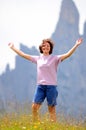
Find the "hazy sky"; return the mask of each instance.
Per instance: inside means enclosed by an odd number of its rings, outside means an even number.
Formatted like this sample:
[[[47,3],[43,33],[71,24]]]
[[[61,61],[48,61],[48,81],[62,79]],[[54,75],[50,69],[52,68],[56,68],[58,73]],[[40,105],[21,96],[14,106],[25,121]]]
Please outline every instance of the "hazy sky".
[[[0,0],[0,73],[2,73],[3,72],[5,68],[7,63],[9,63],[11,68],[15,67],[15,55],[17,55],[8,48],[8,43],[10,42],[14,42],[16,47],[19,48],[19,44],[20,42],[29,47],[30,47],[33,45],[38,46],[40,43],[42,39],[50,37],[54,31],[57,21],[58,23],[60,9],[62,0]],[[79,12],[80,16],[80,23],[79,25],[81,35],[83,32],[83,25],[86,19],[86,7],[85,0],[73,0]]]

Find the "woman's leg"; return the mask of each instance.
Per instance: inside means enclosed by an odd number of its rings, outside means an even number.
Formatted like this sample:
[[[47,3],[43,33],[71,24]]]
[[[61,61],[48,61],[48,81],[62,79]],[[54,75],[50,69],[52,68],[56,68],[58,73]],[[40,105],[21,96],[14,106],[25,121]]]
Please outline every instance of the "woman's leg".
[[[48,106],[49,113],[50,115],[50,119],[52,122],[56,122],[56,107],[54,106]]]
[[[46,95],[45,94],[45,88],[47,88],[43,85],[38,85],[35,92],[33,101],[32,108],[33,120],[39,120],[39,116],[38,112],[41,105],[44,100]]]
[[[41,105],[42,104],[33,103],[32,106],[32,111],[33,121],[35,121],[39,120],[39,116],[38,112]]]
[[[47,91],[47,95],[48,109],[50,117],[50,120],[56,122],[56,107],[57,101],[56,101],[58,94],[57,87],[52,85],[50,87],[48,84]]]

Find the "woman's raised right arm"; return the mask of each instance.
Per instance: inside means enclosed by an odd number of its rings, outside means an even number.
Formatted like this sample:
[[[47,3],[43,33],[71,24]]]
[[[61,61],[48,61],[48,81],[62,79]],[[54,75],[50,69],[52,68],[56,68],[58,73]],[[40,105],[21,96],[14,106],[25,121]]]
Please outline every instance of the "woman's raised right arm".
[[[13,43],[9,43],[8,46],[16,53],[20,56],[26,59],[30,60],[31,58],[31,56],[25,53],[20,50],[19,50],[16,48],[15,48]]]

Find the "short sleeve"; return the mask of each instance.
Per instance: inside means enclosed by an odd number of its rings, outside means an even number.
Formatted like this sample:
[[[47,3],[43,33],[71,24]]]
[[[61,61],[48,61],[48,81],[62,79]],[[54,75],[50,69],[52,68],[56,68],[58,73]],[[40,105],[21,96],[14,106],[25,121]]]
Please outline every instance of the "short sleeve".
[[[61,55],[56,56],[58,57],[58,61],[60,64],[61,60]]]
[[[31,57],[30,61],[31,61],[36,64],[37,64],[37,61],[39,56],[32,56],[31,54],[30,58]]]
[[[61,55],[56,55],[56,57],[55,55],[56,59],[58,65],[61,61]]]

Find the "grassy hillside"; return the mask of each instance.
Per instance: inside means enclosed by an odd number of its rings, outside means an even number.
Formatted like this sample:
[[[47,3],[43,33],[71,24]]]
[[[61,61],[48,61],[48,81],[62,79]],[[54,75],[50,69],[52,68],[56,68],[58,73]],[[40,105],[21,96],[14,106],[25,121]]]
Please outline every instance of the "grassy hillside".
[[[20,114],[22,115],[15,114],[11,113],[13,114],[7,114],[1,117],[0,120],[0,130],[86,130],[86,126],[85,122],[83,125],[82,122],[82,121],[77,122],[75,121],[73,120],[75,119],[67,119],[65,120],[61,118],[63,117],[60,117],[58,118],[56,123],[50,122],[48,118],[48,115],[47,114],[43,115],[43,119],[41,121],[33,122],[32,120],[32,116],[27,114]]]

